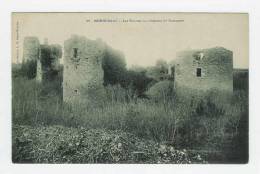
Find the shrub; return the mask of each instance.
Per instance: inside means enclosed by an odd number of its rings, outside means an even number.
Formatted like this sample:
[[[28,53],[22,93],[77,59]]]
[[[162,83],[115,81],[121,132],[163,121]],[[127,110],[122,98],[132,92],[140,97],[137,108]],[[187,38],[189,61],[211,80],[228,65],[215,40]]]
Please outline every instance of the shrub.
[[[126,64],[124,56],[122,53],[109,47],[107,47],[106,52],[105,50],[104,57],[102,63],[102,67],[104,71],[104,85],[110,85],[121,84],[122,80],[123,81],[125,73],[126,73]]]
[[[241,90],[248,91],[249,80],[248,76],[249,78],[249,71],[245,69],[234,69],[233,74],[233,82],[234,90]]]
[[[120,131],[107,131],[96,129],[89,130],[82,128],[74,129],[76,128],[67,128],[60,126],[45,127],[15,126],[13,128],[13,162],[20,163],[137,163],[135,162],[144,163],[205,163],[198,153],[190,153],[185,150],[177,150],[172,146],[157,143],[153,141],[149,141],[137,138],[134,135]]]
[[[173,101],[173,100],[175,96],[174,86],[173,83],[174,83],[173,81],[165,80],[166,81],[161,81],[156,83],[151,87],[149,89],[146,93],[147,96],[152,99],[158,102],[161,101],[166,102]]]
[[[22,63],[21,68],[18,73],[22,76],[28,78],[28,79],[32,79],[36,77],[37,65],[37,61],[35,60],[31,60],[29,61],[29,60],[27,61]]]
[[[210,91],[200,98],[184,97],[180,95],[164,95],[154,100],[139,99],[134,91],[117,86],[107,86],[104,101],[98,106],[89,104],[76,103],[72,106],[63,103],[61,93],[57,92],[55,83],[40,85],[35,82],[36,81],[25,78],[18,77],[13,79],[12,108],[13,123],[21,125],[25,124],[34,126],[45,125],[61,125],[69,127],[83,127],[87,129],[100,129],[125,131],[130,133],[143,139],[159,142],[164,142],[180,149],[186,148],[195,150],[214,151],[219,151],[228,156],[227,150],[234,146],[234,138],[242,136],[239,126],[243,115],[248,115],[248,99],[246,93],[242,91],[236,91],[231,99],[226,98],[217,91]],[[164,86],[169,87],[169,82],[166,81]],[[170,100],[166,99],[170,96]]]

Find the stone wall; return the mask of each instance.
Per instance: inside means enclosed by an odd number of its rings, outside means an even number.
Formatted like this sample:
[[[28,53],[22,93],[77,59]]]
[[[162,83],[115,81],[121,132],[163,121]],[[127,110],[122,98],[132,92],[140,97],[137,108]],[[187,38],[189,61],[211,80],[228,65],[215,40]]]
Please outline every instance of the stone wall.
[[[63,85],[63,100],[68,103],[87,102],[91,101],[96,101],[96,97],[99,97],[103,90],[103,82],[104,72],[102,68],[102,60],[104,55],[105,45],[102,41],[98,40],[90,40],[82,36],[78,36],[74,35],[69,39],[64,42],[64,62]]]
[[[36,37],[26,37],[24,38],[23,49],[23,63],[27,63],[29,61],[33,61],[34,62],[34,66],[29,68],[35,68],[36,75],[32,78],[36,78],[37,82],[41,82],[44,80],[48,80],[55,79],[56,76],[60,70],[60,67],[59,60],[62,56],[62,48],[59,44],[48,45],[47,42],[44,44],[40,44],[39,39]]]
[[[22,63],[21,67],[22,71],[26,77],[30,79],[34,79],[36,77],[37,71],[37,62],[40,52],[40,43],[37,37],[26,37],[24,38],[23,47],[23,56]]]
[[[190,50],[177,53],[177,58],[174,62],[175,75],[174,79],[175,81],[175,85],[177,92],[183,88],[187,88],[192,89],[198,91],[206,91],[210,89],[216,89],[229,92],[233,92],[233,53],[225,48],[219,47],[214,47],[216,48],[197,50]]]
[[[36,37],[26,37],[24,38],[23,47],[23,62],[32,61],[37,61],[38,57],[39,57],[40,45],[39,39]]]

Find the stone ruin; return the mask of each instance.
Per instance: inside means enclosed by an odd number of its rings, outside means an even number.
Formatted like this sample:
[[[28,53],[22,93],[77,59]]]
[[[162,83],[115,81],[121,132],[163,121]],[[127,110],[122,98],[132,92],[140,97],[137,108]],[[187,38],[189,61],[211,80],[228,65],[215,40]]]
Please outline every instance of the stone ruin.
[[[190,50],[184,51],[177,53],[177,57],[173,62],[170,68],[170,73],[173,78],[176,91],[177,92],[183,88],[187,88],[192,92],[202,92],[206,91],[210,89],[215,89],[223,91],[229,93],[233,92],[233,52],[222,47],[215,47],[215,48],[196,50]]]
[[[104,91],[104,85],[103,87],[104,79],[104,72],[102,66],[102,61],[104,56],[104,52],[107,46],[100,40],[90,40],[83,36],[79,36],[73,35],[72,37],[64,42],[64,64],[63,87],[63,100],[68,103],[83,102],[93,101],[97,100],[97,98],[101,96]]]
[[[63,78],[63,101],[67,103],[84,102],[91,102],[98,101],[104,92],[104,71],[102,67],[102,63],[105,53],[108,52],[114,51],[103,42],[100,40],[90,40],[83,36],[74,35],[64,42]],[[177,57],[170,66],[168,70],[168,78],[174,82],[173,84],[177,93],[186,87],[192,94],[196,92],[203,92],[213,88],[230,93],[233,93],[233,52],[221,47],[215,47],[215,48],[196,50],[188,50],[177,53]],[[37,61],[37,71],[36,78],[39,83],[47,79],[51,79],[59,69],[59,60],[62,56],[62,49],[60,45],[48,45],[48,43],[40,44],[38,38],[34,37],[27,37],[24,41],[24,50],[23,55],[24,61]]]
[[[90,40],[83,36],[74,35],[64,42],[64,49],[63,64],[62,68],[59,60],[62,56],[62,47],[59,45],[49,45],[45,39],[44,45],[40,43],[37,37],[26,37],[24,40],[24,54],[23,56],[24,62],[31,61],[36,61],[36,75],[35,77],[38,82],[45,82],[49,80],[56,80],[57,72],[62,73],[63,83],[62,81],[63,95],[63,101],[67,103],[72,103],[81,102],[79,103],[92,102],[99,100],[97,99],[102,99],[104,92],[104,79],[103,60],[106,53],[112,56],[117,56],[121,55],[118,51],[114,50],[99,39],[95,40]]]
[[[31,62],[35,62],[36,79],[39,83],[40,82],[47,80],[51,80],[55,79],[55,78],[61,70],[62,69],[60,64],[59,61],[62,56],[62,48],[61,46],[57,44],[49,45],[47,39],[45,39],[44,43],[40,45],[39,39],[36,37],[26,37],[24,38],[23,49],[23,63]]]
[[[23,62],[32,61],[37,61],[39,57],[40,47],[40,43],[38,38],[36,37],[26,37],[24,38],[23,47]]]

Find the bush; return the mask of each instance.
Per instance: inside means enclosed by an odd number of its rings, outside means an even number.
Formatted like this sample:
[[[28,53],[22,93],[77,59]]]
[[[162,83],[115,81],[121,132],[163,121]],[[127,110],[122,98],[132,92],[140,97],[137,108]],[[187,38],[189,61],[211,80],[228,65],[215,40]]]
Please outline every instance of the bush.
[[[104,71],[104,85],[110,85],[121,84],[124,79],[124,76],[126,72],[126,64],[124,56],[121,52],[114,50],[111,48],[107,47],[106,52],[105,50],[104,57],[102,63],[102,67]]]
[[[61,93],[53,89],[58,89],[55,83],[46,84],[40,86],[33,80],[18,77],[13,79],[12,108],[13,123],[20,125],[44,126],[59,125],[70,127],[83,127],[87,129],[94,129],[117,130],[127,132],[137,136],[142,139],[150,140],[171,145],[178,149],[188,148],[186,149],[201,150],[212,152],[219,151],[224,156],[229,155],[227,152],[233,145],[235,138],[242,135],[238,129],[243,115],[248,115],[248,99],[246,94],[242,91],[236,91],[231,99],[226,99],[225,96],[220,95],[218,91],[210,91],[200,98],[184,97],[180,95],[164,95],[156,100],[139,99],[134,91],[117,86],[107,86],[105,96],[103,101],[100,105],[96,106],[89,104],[76,104],[72,106],[63,104]],[[169,87],[169,82],[166,81],[164,86]],[[170,96],[171,100],[166,99]]]
[[[124,83],[123,81],[122,85],[124,88],[134,90],[137,95],[137,96],[141,98],[145,98],[146,96],[145,91],[147,90],[150,83],[153,82],[153,79],[146,76],[145,72],[137,72],[132,70],[128,70],[126,73],[124,79]]]
[[[157,143],[153,141],[149,141],[140,139],[131,134],[119,131],[90,130],[82,128],[65,128],[61,126],[45,127],[13,126],[13,162],[20,163],[137,163],[135,162],[144,163],[205,163],[205,161],[201,158],[199,154],[190,153],[185,150],[177,150],[172,146]]]
[[[148,84],[152,81],[152,79],[147,77],[144,72],[138,72],[131,70],[127,70],[124,55],[120,52],[112,49],[108,47],[105,52],[104,57],[102,63],[102,67],[104,71],[104,86],[119,85],[125,89],[134,91],[139,97],[144,97],[144,93],[147,88]]]
[[[249,74],[248,70],[244,69],[234,69],[233,74],[233,82],[234,90],[241,90],[248,91],[249,79]]]
[[[37,61],[35,60],[31,60],[29,61],[23,62],[19,71],[18,69],[18,72],[16,72],[17,76],[19,73],[21,77],[22,76],[25,77],[29,79],[32,79],[36,77],[37,67]]]
[[[175,82],[167,80],[166,80],[155,83],[151,88],[150,86],[149,90],[146,93],[147,96],[152,99],[158,102],[161,101],[166,102],[173,101],[175,96],[174,86],[173,83]]]

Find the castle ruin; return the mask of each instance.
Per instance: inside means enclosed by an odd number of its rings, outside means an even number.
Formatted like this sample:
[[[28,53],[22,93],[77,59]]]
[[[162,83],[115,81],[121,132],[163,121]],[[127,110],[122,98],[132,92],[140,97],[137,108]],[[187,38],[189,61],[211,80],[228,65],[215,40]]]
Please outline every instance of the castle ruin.
[[[111,53],[114,57],[114,50],[116,54],[118,52],[109,47],[103,42],[100,40],[90,40],[83,36],[74,35],[64,42],[63,76],[63,101],[67,103],[84,102],[82,103],[98,101],[103,94],[104,90],[104,70],[102,65],[106,53]],[[175,89],[178,94],[183,89],[189,89],[190,93],[199,93],[207,91],[211,89],[215,89],[231,93],[233,92],[233,52],[222,47],[215,47],[215,48],[195,50],[189,50],[178,52],[176,58],[167,71],[167,79],[172,80]],[[44,45],[40,43],[37,37],[26,37],[24,40],[24,50],[23,54],[24,62],[29,61],[33,61],[37,62],[37,67],[36,80],[39,82],[55,77],[55,72],[59,71],[59,60],[62,56],[62,47],[59,45],[49,45],[45,39]]]
[[[104,56],[104,52],[106,47],[104,43],[100,40],[90,40],[83,36],[72,35],[72,37],[64,42],[64,62],[63,85],[63,99],[66,103],[83,102],[94,101],[97,99],[98,95],[101,95],[104,89],[103,84],[104,72],[102,66],[102,61]]]
[[[177,53],[177,57],[174,62],[169,71],[173,77],[176,91],[181,90],[181,88],[187,88],[194,92],[201,92],[206,91],[210,89],[216,89],[230,93],[234,92],[233,91],[233,52],[222,47],[215,47],[215,48],[196,50],[190,50],[184,51]]]
[[[37,61],[38,57],[39,57],[40,43],[38,38],[36,37],[26,37],[24,38],[23,47],[23,62],[33,61]]]
[[[62,48],[59,44],[49,45],[47,39],[45,39],[44,44],[40,44],[39,39],[36,37],[26,37],[24,38],[23,51],[23,63],[33,62],[36,73],[36,77],[35,77],[38,82],[42,82],[44,80],[50,80],[56,77],[59,70],[60,72],[60,69],[59,64],[60,66],[59,60],[62,56]]]

